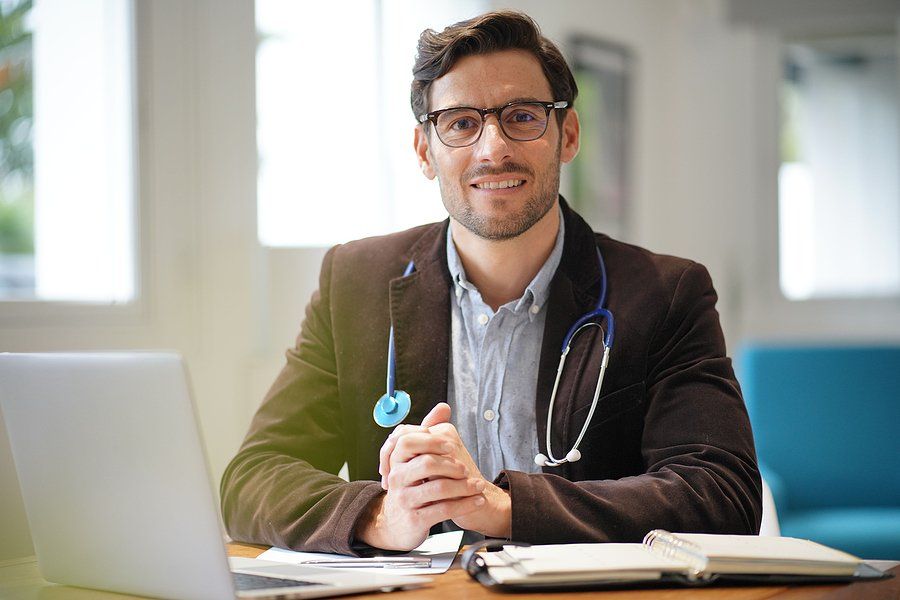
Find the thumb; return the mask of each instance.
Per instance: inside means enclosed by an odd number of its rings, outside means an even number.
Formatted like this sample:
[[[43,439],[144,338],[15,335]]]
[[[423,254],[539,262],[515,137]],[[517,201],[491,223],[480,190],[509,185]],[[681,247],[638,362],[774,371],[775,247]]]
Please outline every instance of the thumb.
[[[434,406],[428,414],[424,418],[421,425],[427,428],[442,423],[446,423],[450,421],[451,411],[450,406],[446,403],[442,402]]]

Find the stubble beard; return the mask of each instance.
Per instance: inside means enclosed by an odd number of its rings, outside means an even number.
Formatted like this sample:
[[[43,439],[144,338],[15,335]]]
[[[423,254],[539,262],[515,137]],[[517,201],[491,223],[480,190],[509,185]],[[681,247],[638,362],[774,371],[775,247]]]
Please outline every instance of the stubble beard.
[[[486,240],[499,241],[515,238],[527,231],[543,218],[552,207],[559,194],[560,168],[560,149],[558,146],[554,162],[543,174],[541,186],[533,191],[518,212],[500,217],[493,217],[479,213],[465,194],[468,181],[475,177],[510,173],[528,175],[530,183],[537,183],[538,178],[534,177],[533,171],[525,166],[517,163],[510,163],[499,169],[478,168],[466,173],[461,179],[457,188],[448,190],[443,178],[438,177],[442,200],[449,214],[464,227],[476,235]]]

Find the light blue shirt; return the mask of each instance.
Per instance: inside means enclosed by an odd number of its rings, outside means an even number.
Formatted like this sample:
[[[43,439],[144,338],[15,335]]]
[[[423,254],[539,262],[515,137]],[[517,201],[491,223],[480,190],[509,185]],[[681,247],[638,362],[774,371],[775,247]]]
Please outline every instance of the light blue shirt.
[[[451,288],[451,356],[447,398],[452,409],[451,420],[483,476],[491,481],[504,469],[533,473],[541,472],[533,460],[538,448],[535,420],[535,393],[550,284],[562,256],[564,233],[563,217],[561,213],[556,243],[548,258],[521,297],[500,307],[496,313],[484,302],[477,288],[467,280],[463,266],[449,231],[447,238],[448,265],[453,281]]]

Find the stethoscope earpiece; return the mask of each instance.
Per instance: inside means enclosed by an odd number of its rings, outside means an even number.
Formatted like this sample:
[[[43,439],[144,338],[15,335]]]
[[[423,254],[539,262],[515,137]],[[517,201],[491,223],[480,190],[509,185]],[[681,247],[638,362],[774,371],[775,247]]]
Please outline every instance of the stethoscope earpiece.
[[[565,460],[568,462],[576,462],[581,459],[581,452],[577,448],[573,448],[570,452],[567,453]]]
[[[567,462],[571,463],[576,462],[582,458],[581,452],[576,448],[569,451],[564,459],[557,461],[550,460],[545,454],[539,453],[535,456],[534,461],[539,467],[557,467]]]

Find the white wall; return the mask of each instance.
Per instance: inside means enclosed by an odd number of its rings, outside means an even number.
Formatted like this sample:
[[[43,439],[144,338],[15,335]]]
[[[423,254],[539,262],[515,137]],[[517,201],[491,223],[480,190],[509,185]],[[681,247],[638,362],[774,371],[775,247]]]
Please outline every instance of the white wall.
[[[634,0],[627,2],[612,0],[569,0],[562,11],[535,0],[501,3],[497,6],[523,10],[537,20],[546,36],[557,41],[566,53],[566,42],[572,33],[587,34],[628,46],[635,59],[631,97],[633,143],[629,160],[631,171],[630,239],[655,251],[689,257],[707,265],[719,292],[723,323],[730,341],[740,337],[738,313],[740,309],[742,240],[746,238],[741,228],[746,207],[753,203],[752,175],[745,166],[752,160],[748,138],[753,134],[752,103],[752,35],[724,26],[724,4],[716,0]]]
[[[241,0],[142,1],[138,2],[142,301],[131,310],[112,311],[0,305],[0,348],[7,351],[136,348],[174,348],[185,354],[190,367],[215,478],[238,446],[251,416],[296,335],[324,250],[263,250],[256,243],[253,71],[255,42],[252,3]],[[575,30],[629,45],[635,53],[631,228],[634,240],[655,250],[692,257],[708,265],[720,292],[723,321],[732,348],[742,338],[782,336],[900,339],[900,302],[796,305],[781,300],[777,291],[775,208],[777,157],[777,113],[774,92],[779,71],[778,35],[729,22],[725,0],[569,0],[552,3],[524,0],[502,4],[530,12],[551,38],[562,41]],[[0,429],[0,559],[30,553],[4,431]]]
[[[744,341],[755,339],[863,340],[900,341],[900,300],[788,302],[778,289],[777,256],[778,85],[781,77],[781,36],[882,30],[900,15],[900,3],[890,0],[763,0],[629,0],[571,0],[551,6],[536,0],[495,2],[494,7],[521,9],[537,19],[544,33],[564,46],[571,33],[589,34],[628,46],[636,58],[632,102],[633,147],[630,159],[632,182],[631,239],[654,250],[693,258],[708,266],[720,296],[719,308],[730,351],[734,353]]]

